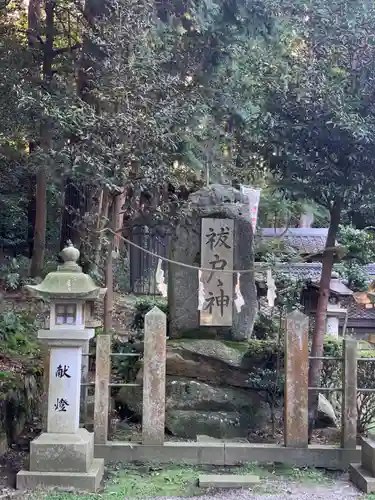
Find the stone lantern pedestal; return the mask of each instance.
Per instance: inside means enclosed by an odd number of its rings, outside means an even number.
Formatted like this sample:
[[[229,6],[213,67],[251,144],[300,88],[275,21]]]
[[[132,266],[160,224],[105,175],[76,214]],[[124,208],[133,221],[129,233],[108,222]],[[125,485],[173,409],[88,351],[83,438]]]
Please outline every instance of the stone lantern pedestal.
[[[340,318],[345,318],[347,312],[347,308],[342,308],[338,305],[332,304],[328,304],[327,310],[326,329],[326,334],[332,337],[339,338],[339,324]]]
[[[47,344],[50,352],[49,368],[48,409],[47,431],[31,442],[30,449],[30,470],[20,471],[17,476],[17,489],[32,489],[44,486],[67,487],[86,491],[95,492],[100,485],[104,470],[104,459],[94,459],[94,435],[79,426],[82,359],[82,350],[94,335],[94,329],[86,328],[84,314],[86,300],[101,296],[106,292],[97,287],[89,276],[82,273],[81,269],[76,263],[80,253],[73,247],[68,247],[61,252],[65,263],[54,273],[50,273],[40,285],[28,289],[41,296],[47,296],[51,301],[50,329],[38,331],[38,338]]]

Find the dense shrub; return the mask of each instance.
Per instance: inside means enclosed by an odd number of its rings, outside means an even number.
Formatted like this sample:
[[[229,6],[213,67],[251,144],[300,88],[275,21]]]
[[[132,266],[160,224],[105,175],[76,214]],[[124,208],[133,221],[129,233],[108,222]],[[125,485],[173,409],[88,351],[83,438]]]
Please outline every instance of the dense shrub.
[[[42,363],[40,347],[36,337],[36,321],[31,315],[7,311],[0,314],[0,340],[2,348],[0,356],[0,409],[1,416],[0,424],[1,430],[6,432],[10,445],[16,437],[16,432],[21,430],[20,423],[37,414],[40,410],[39,406],[41,399]]]
[[[249,375],[249,387],[260,395],[269,406],[271,411],[271,416],[274,422],[278,409],[282,407],[283,401],[285,381],[284,360],[284,350],[283,339],[279,342],[273,341],[250,340],[249,344],[249,348],[246,355],[252,360],[252,368]],[[321,381],[320,386],[325,387],[338,388],[342,386],[342,362],[339,360],[325,360],[322,365]],[[332,339],[327,337],[324,342],[324,357],[342,357],[342,339]],[[338,418],[341,414],[341,392],[333,391],[324,394],[332,405]],[[364,367],[358,371],[358,387],[364,387],[363,381],[366,376],[371,380],[369,373],[372,367],[368,366],[365,371]],[[362,429],[365,421],[364,414],[364,403],[359,409],[358,429]],[[366,394],[364,402],[375,401],[375,395]],[[373,363],[366,362],[368,365]],[[375,414],[373,419],[375,423]]]
[[[146,314],[155,306],[162,310],[168,317],[168,306],[167,299],[160,297],[155,298],[151,297],[146,297],[148,298],[143,298],[136,302],[135,307],[136,310],[134,316],[131,326],[133,330],[140,331],[144,329],[144,319]]]
[[[141,361],[143,352],[143,343],[131,340],[128,342],[122,342],[121,339],[115,339],[112,343],[111,351],[114,353],[129,354],[139,354],[139,356],[112,356],[112,375],[116,382],[123,383],[131,383],[135,381],[135,377],[141,365]]]
[[[375,361],[362,359],[360,358],[375,358],[375,350],[367,349],[358,351],[357,380],[358,389],[373,389],[374,392],[358,392],[357,397],[357,409],[358,417],[357,430],[359,434],[365,434],[369,431],[375,428],[375,380],[374,376],[375,372]]]
[[[253,339],[249,341],[249,348],[245,356],[251,360],[252,368],[251,368],[248,381],[250,389],[257,392],[270,408],[271,422],[274,433],[276,430],[277,410],[282,407],[285,381],[284,368],[284,351],[282,342],[259,340]]]
[[[122,249],[118,258],[114,260],[113,269],[114,289],[121,293],[130,293],[130,272],[129,259],[127,253]]]
[[[375,358],[375,350],[367,348],[362,350],[359,343],[358,352],[358,358],[357,385],[358,389],[374,389],[374,393],[362,392],[358,391],[357,398],[357,430],[358,434],[365,434],[375,427],[375,381],[374,377],[375,369],[375,361],[360,360],[363,358]],[[321,382],[321,387],[342,387],[342,362],[332,360],[323,362]],[[329,356],[342,357],[343,353],[342,346],[342,339],[327,339],[324,345],[324,355]],[[335,409],[337,415],[341,414],[342,395],[339,391],[325,394]]]
[[[278,321],[263,313],[259,313],[254,324],[253,335],[254,338],[259,340],[274,339],[276,338],[280,330],[280,326]]]
[[[10,291],[20,290],[24,285],[37,283],[40,280],[29,277],[30,259],[24,256],[20,255],[15,258],[7,258],[0,263],[0,284],[5,290]],[[49,272],[56,270],[57,261],[53,255],[49,255],[46,259],[44,265],[41,275],[42,278],[46,276]]]

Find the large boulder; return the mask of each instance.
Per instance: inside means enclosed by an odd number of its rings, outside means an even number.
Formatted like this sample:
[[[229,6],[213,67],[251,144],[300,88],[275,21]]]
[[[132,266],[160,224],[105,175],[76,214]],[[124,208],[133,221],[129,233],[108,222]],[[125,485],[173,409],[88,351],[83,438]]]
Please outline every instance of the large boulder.
[[[258,392],[250,389],[248,380],[251,372],[261,359],[248,356],[248,343],[237,343],[204,339],[171,340],[167,345],[166,380],[166,427],[173,435],[193,439],[202,434],[221,439],[225,438],[246,437],[249,432],[264,431],[269,425],[271,420],[270,409]],[[141,418],[142,413],[142,387],[124,387],[119,392],[116,403]],[[336,425],[336,417],[332,406],[324,396],[320,395],[317,427],[324,427]],[[141,384],[143,378],[142,369],[137,373],[137,382]],[[282,409],[282,399],[276,413],[281,417]]]
[[[175,436],[195,439],[197,435],[204,434],[218,438],[245,437],[250,430],[261,429],[269,418],[267,407],[256,392],[227,386],[219,387],[195,380],[179,378],[168,377],[166,385],[166,428]],[[140,417],[142,412],[142,389],[138,387],[124,387],[120,391],[116,401],[123,405]]]
[[[239,412],[226,412],[222,411],[218,412],[172,410],[166,413],[166,426],[172,434],[188,439],[196,440],[197,436],[201,434],[205,434],[211,437],[220,439],[227,438],[246,437],[251,427],[251,420],[247,414]]]
[[[189,196],[188,208],[176,229],[175,235],[171,243],[171,259],[180,262],[194,266],[200,265],[201,243],[201,224],[202,218],[215,218],[230,219],[234,221],[233,268],[247,271],[241,274],[240,287],[245,304],[238,313],[234,304],[232,314],[233,319],[232,326],[224,327],[200,326],[198,306],[198,274],[196,270],[172,264],[168,268],[169,335],[171,337],[182,337],[186,332],[199,331],[201,335],[214,335],[214,338],[224,338],[230,340],[244,340],[251,337],[258,306],[254,270],[254,241],[249,206],[245,197],[237,190],[231,187],[216,184],[203,188]]]
[[[218,438],[245,437],[249,431],[263,428],[269,421],[269,409],[257,392],[248,388],[250,364],[245,355],[248,345],[239,343],[234,347],[223,341],[192,339],[171,342],[168,346],[166,369],[167,374],[166,393],[166,427],[172,434],[182,437],[195,438],[199,433]],[[140,417],[142,412],[142,387],[124,387],[119,392],[116,402]],[[142,369],[137,376],[137,382],[142,383]]]
[[[168,375],[178,377],[182,377],[195,379],[209,383],[213,385],[220,385],[246,388],[248,385],[249,371],[251,367],[249,362],[244,355],[247,349],[247,344],[233,343],[234,348],[226,342],[222,341],[198,339],[192,339],[175,342],[171,342],[168,346],[166,369]]]
[[[198,410],[214,412],[219,411],[231,411],[242,410],[257,413],[259,408],[259,398],[256,394],[246,390],[227,386],[216,386],[195,380],[179,378],[168,377],[166,388],[166,409],[171,408],[179,410]]]
[[[338,426],[337,425],[337,417],[333,408],[330,402],[321,394],[319,394],[318,407],[318,411],[316,423],[316,428],[334,427]]]

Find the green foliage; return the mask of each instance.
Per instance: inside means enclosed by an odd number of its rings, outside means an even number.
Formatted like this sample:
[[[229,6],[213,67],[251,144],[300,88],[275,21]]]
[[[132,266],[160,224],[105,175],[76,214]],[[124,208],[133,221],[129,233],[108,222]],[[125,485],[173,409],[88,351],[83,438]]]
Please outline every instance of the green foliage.
[[[249,389],[257,392],[270,407],[273,428],[275,431],[276,419],[276,409],[282,407],[285,380],[284,369],[283,371],[284,357],[283,347],[280,342],[272,341],[268,341],[250,340],[246,357],[252,362],[253,366],[250,372],[248,381]]]
[[[130,278],[129,259],[128,255],[119,254],[121,255],[116,259],[113,266],[114,289],[117,290],[121,293],[128,293],[130,290]]]
[[[276,52],[274,78],[271,82],[268,106],[274,120],[271,134],[278,145],[276,150],[272,148],[269,154],[274,154],[271,164],[272,170],[279,175],[286,188],[296,197],[308,197],[330,209],[334,200],[339,200],[344,208],[348,203],[353,208],[372,188],[371,178],[375,172],[373,160],[373,107],[371,101],[372,84],[368,79],[374,70],[373,65],[364,63],[373,51],[370,45],[362,52],[359,60],[354,61],[352,53],[357,53],[364,39],[372,36],[370,26],[375,14],[373,6],[361,1],[352,4],[343,0],[324,5],[318,0],[311,1],[308,7],[303,3],[288,2],[278,3],[271,0],[268,4],[273,11],[284,17],[285,25],[285,45],[289,46],[288,57],[279,57]],[[288,66],[288,77],[280,79],[280,72]]]
[[[13,442],[16,432],[20,430],[19,426],[21,422],[38,413],[40,404],[42,365],[40,354],[39,344],[36,338],[36,326],[35,319],[29,315],[12,312],[2,312],[0,316],[0,340],[2,347],[0,362],[1,367],[0,376],[0,392],[1,420],[0,424],[7,433],[9,444]]]
[[[358,416],[357,425],[357,431],[360,436],[375,428],[375,390],[372,392],[364,392],[358,391],[357,396],[357,412]],[[359,344],[358,354],[357,377],[357,385],[358,389],[375,389],[373,380],[373,375],[375,368],[375,362],[370,360],[366,360],[362,358],[375,358],[374,350],[368,349],[361,349]],[[338,360],[328,360],[323,362],[323,367],[321,377],[321,387],[342,387],[342,362]],[[326,339],[324,345],[324,356],[339,357],[343,357],[342,339]],[[326,396],[334,406],[336,412],[340,414],[342,397],[337,393],[331,393],[331,395]]]
[[[112,356],[112,371],[120,382],[134,382],[134,379],[141,365],[140,360],[142,359],[145,315],[155,306],[159,307],[162,311],[168,314],[168,305],[166,299],[162,298],[154,298],[148,297],[137,301],[135,305],[135,310],[131,326],[134,333],[130,335],[129,341],[123,342],[119,339],[114,340],[112,346],[112,352],[117,353],[126,353],[139,354],[139,356]]]
[[[156,298],[148,297],[150,298],[145,298],[138,301],[135,305],[135,314],[131,326],[133,330],[140,331],[144,329],[144,318],[147,313],[155,306],[156,306],[160,309],[168,316],[168,304],[166,299],[162,298]]]
[[[36,284],[36,279],[31,278],[29,277],[30,259],[21,255],[16,258],[7,258],[0,266],[0,283],[5,290],[10,291],[20,290],[24,285],[31,284]],[[42,277],[44,277],[50,272],[56,270],[56,260],[47,258],[42,273]]]
[[[130,383],[134,382],[136,374],[141,366],[142,353],[142,344],[135,342],[122,342],[118,338],[112,342],[112,347],[111,351],[114,353],[125,354],[137,354],[140,356],[112,356],[112,375],[118,383]]]
[[[251,339],[248,344],[248,348],[246,353],[246,357],[251,359],[254,363],[254,365],[261,365],[268,368],[274,368],[278,359],[283,356],[283,348],[277,341],[259,340]]]
[[[24,285],[28,282],[27,278],[29,265],[29,259],[21,256],[17,258],[8,259],[7,262],[0,265],[0,280],[2,281],[3,287],[7,290],[14,290],[18,289]]]
[[[24,356],[26,357],[32,354],[38,354],[39,350],[39,344],[36,338],[37,326],[34,318],[27,314],[23,314],[10,311],[0,313],[0,339],[3,353],[11,353],[20,356]]]
[[[349,287],[354,291],[362,291],[367,290],[368,284],[368,278],[367,274],[363,268],[365,265],[375,261],[375,241],[372,233],[365,230],[360,230],[349,225],[347,226],[341,226],[338,238],[338,243],[342,245],[346,248],[346,254],[343,262],[335,266],[335,270],[337,270],[342,278],[346,280]]]
[[[253,366],[250,372],[248,381],[250,390],[256,390],[270,407],[272,415],[276,409],[281,407],[283,401],[285,380],[284,367],[284,345],[275,341],[266,341],[250,340],[248,350],[245,357],[251,360]],[[341,387],[342,362],[339,360],[325,360],[323,364],[321,375],[321,387]],[[342,340],[325,338],[324,345],[324,357],[342,357]],[[337,402],[335,393],[329,394],[324,394],[333,405],[336,412],[340,412],[341,397]],[[359,372],[358,384],[362,383],[363,374]],[[366,375],[368,376],[372,365]]]
[[[263,340],[274,339],[277,335],[279,331],[279,322],[273,318],[263,313],[259,313],[257,317],[254,325],[253,334],[254,337],[259,340]]]
[[[359,350],[357,371],[358,370],[357,384],[359,389],[372,389],[374,392],[358,392],[357,399],[357,411],[358,415],[357,432],[362,435],[372,431],[375,429],[375,392],[374,378],[373,376],[375,368],[375,361],[371,361],[361,360],[361,358],[375,358],[374,350]]]

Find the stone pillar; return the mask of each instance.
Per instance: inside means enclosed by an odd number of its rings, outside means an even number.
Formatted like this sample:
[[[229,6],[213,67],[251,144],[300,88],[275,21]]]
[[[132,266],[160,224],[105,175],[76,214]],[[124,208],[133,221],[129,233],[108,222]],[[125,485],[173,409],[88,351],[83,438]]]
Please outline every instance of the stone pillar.
[[[308,446],[308,369],[309,365],[308,356],[308,317],[297,310],[287,315],[287,324],[285,342],[285,385],[284,418],[284,442],[286,447],[302,448]]]
[[[88,355],[90,346],[89,342],[86,342],[82,349],[82,361],[81,376],[81,380],[82,384],[88,384],[88,376],[89,370],[90,360]],[[80,418],[83,425],[87,424],[88,416],[88,397],[89,391],[87,385],[83,385],[80,392],[81,396],[81,410]]]
[[[106,444],[108,436],[109,406],[109,390],[111,366],[111,359],[110,355],[111,347],[111,335],[100,335],[97,337],[96,352],[96,366],[95,389],[94,425],[94,438],[95,444]]]
[[[339,334],[339,318],[335,316],[329,316],[327,317],[326,328],[326,334],[331,336],[334,337],[338,338]]]
[[[75,488],[79,490],[96,491],[100,484],[104,469],[104,461],[100,459],[94,459],[94,436],[85,429],[79,427],[80,403],[80,390],[82,359],[82,347],[94,336],[94,331],[90,329],[80,329],[67,331],[39,330],[38,338],[44,340],[50,349],[50,359],[47,418],[47,431],[30,443],[30,471],[20,471],[17,476],[17,489],[32,489],[44,486],[55,486]]]
[[[341,444],[342,448],[356,449],[357,433],[357,340],[352,338],[345,338],[343,342],[343,358],[342,385],[343,389],[342,402],[342,429]]]
[[[155,307],[145,315],[145,323],[143,369],[143,405],[142,428],[142,443],[149,445],[164,445],[165,419],[165,397],[166,375],[166,315],[159,308]]]

